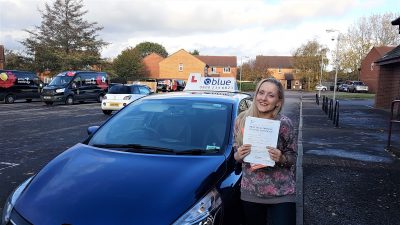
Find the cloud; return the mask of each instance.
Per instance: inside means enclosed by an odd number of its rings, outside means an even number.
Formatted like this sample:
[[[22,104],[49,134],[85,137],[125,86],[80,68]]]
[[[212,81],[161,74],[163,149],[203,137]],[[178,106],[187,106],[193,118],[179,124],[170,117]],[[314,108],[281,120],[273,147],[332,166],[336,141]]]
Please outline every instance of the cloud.
[[[333,28],[346,31],[347,27],[356,20],[357,16],[388,7],[393,0],[388,3],[371,0],[362,1],[358,0],[283,0],[279,1],[253,0],[161,0],[154,1],[141,0],[84,0],[84,9],[89,11],[84,18],[90,22],[96,22],[105,28],[99,32],[100,38],[111,44],[102,50],[102,57],[115,57],[123,50],[144,41],[150,41],[162,44],[170,54],[182,48],[190,51],[196,49],[202,54],[209,55],[235,55],[239,57],[244,55],[254,57],[258,55],[289,55],[297,48],[308,40],[316,38],[330,44],[325,29]],[[53,1],[39,0],[0,0],[3,11],[0,15],[0,26],[1,30],[0,43],[5,44],[6,48],[18,48],[18,42],[29,36],[22,29],[30,28],[41,23],[40,14],[37,9],[44,9],[45,1],[51,5]]]

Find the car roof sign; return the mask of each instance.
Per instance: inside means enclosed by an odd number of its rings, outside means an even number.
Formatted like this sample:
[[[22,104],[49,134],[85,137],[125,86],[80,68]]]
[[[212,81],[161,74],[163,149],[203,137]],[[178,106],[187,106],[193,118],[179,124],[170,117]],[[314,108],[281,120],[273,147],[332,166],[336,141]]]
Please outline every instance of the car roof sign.
[[[231,77],[204,77],[199,73],[190,73],[187,83],[185,87],[184,91],[217,91],[230,92],[234,92],[238,90],[237,85],[236,79]]]

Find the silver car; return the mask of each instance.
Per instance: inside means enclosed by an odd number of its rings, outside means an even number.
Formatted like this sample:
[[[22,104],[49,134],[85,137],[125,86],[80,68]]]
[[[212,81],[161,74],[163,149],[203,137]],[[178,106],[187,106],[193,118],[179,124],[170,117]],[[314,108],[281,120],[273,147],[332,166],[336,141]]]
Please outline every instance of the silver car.
[[[345,83],[349,84],[348,85],[348,92],[355,92],[353,93],[360,92],[368,92],[368,86],[366,85],[361,81],[349,81]]]

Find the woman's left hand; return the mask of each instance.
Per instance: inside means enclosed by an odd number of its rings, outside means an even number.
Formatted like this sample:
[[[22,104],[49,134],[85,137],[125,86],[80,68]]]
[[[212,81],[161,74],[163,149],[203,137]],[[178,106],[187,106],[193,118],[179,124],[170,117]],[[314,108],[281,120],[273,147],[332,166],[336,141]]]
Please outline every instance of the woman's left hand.
[[[270,155],[270,157],[273,161],[278,162],[279,162],[282,156],[282,152],[278,149],[271,147],[267,147],[268,151]]]

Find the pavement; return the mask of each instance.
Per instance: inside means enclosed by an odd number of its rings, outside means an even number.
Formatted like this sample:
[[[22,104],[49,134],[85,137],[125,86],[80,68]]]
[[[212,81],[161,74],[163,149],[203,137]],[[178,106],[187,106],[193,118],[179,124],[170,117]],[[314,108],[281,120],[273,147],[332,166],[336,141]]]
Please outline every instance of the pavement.
[[[315,93],[302,93],[299,133],[299,141],[301,153],[302,183],[299,190],[301,202],[298,206],[298,224],[312,225],[317,224],[375,225],[377,224],[396,225],[400,224],[400,160],[396,155],[385,149],[387,145],[390,112],[379,109],[373,107],[373,100],[339,100],[339,127],[335,127],[333,123],[315,101]],[[392,138],[394,146],[400,146],[400,124],[395,124]]]

